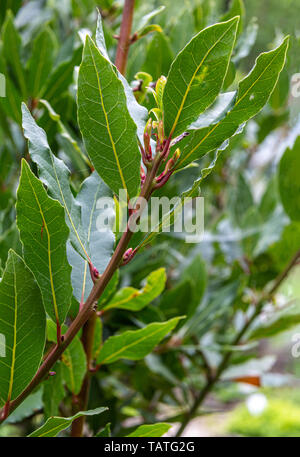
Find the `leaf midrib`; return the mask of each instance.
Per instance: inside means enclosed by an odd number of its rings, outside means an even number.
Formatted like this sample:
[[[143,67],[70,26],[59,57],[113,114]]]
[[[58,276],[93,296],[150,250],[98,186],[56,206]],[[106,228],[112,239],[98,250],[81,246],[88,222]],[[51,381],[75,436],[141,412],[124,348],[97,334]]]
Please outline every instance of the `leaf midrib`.
[[[242,100],[246,97],[249,92],[260,79],[270,66],[271,65],[278,54],[275,54],[273,58],[260,75],[253,83],[243,95],[236,103],[232,109],[228,114],[228,116],[234,112],[236,107],[237,107]],[[201,146],[201,145],[214,131],[224,120],[223,118],[222,120],[218,122],[196,146],[178,163],[178,168],[188,159],[193,152]]]
[[[55,315],[57,322],[58,324],[59,322],[59,316],[57,303],[54,285],[53,278],[52,270],[51,251],[51,241],[50,234],[47,223],[46,221],[41,207],[36,193],[32,184],[31,179],[28,173],[28,170],[26,170],[27,178],[28,176],[28,181],[30,185],[40,212],[41,218],[42,216],[43,225],[47,235],[47,245],[48,259],[49,271],[50,283],[53,300]]]
[[[116,148],[111,132],[107,113],[104,104],[103,96],[102,91],[101,84],[98,73],[96,64],[92,50],[90,41],[89,40],[89,45],[90,53],[93,63],[94,69],[96,74],[101,104],[105,118],[107,129],[112,147],[116,162],[120,176],[123,187],[123,189],[127,191],[127,187],[125,181],[117,153]]]
[[[10,376],[9,387],[8,391],[7,402],[10,402],[12,394],[14,378],[14,372],[16,356],[17,336],[17,324],[18,302],[18,297],[16,280],[15,262],[13,256],[12,258],[13,270],[15,271],[13,272],[14,278],[14,284],[15,298],[14,296],[15,304],[14,313],[13,338],[12,359]]]
[[[174,122],[170,133],[170,136],[172,136],[182,112],[184,104],[191,88],[193,82],[199,70],[209,55],[213,50],[219,43],[223,38],[231,29],[236,23],[237,22],[233,22],[232,24],[221,36],[207,52],[203,58],[200,63],[196,68],[195,72],[194,72],[183,97],[180,107],[178,111]]]
[[[101,361],[101,365],[102,364],[111,359],[117,356],[132,346],[133,346],[148,338],[149,336],[152,337],[161,331],[162,329],[160,326],[158,329],[150,334],[148,334],[135,341],[131,343],[126,346],[124,346],[119,350],[114,353],[110,356],[106,357],[105,359]],[[104,347],[103,345],[102,349],[103,351],[103,347]],[[101,356],[101,351],[100,354]]]

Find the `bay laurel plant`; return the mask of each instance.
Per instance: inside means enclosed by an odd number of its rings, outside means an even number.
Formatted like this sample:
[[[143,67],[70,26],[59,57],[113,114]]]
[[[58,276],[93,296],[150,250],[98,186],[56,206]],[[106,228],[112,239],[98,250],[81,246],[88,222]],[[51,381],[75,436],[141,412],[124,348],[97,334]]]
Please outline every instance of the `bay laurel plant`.
[[[229,94],[223,91],[240,28],[240,16],[232,17],[203,29],[191,39],[175,58],[167,75],[160,75],[150,90],[157,105],[149,111],[136,101],[131,87],[123,75],[127,58],[120,48],[115,67],[106,46],[100,14],[94,39],[86,35],[78,77],[77,92],[78,124],[88,157],[84,159],[91,167],[92,173],[83,180],[78,193],[70,186],[70,172],[64,161],[53,153],[45,130],[39,126],[33,113],[34,105],[22,104],[22,129],[28,144],[28,155],[22,161],[16,204],[16,221],[22,245],[21,255],[10,249],[0,285],[0,334],[5,336],[5,357],[0,357],[0,394],[1,422],[7,420],[13,412],[43,387],[45,422],[32,436],[53,436],[72,425],[72,436],[82,436],[85,417],[105,413],[107,404],[95,405],[95,409],[87,410],[92,376],[120,359],[135,361],[146,357],[191,315],[187,306],[186,312],[162,321],[156,319],[142,326],[137,318],[135,330],[117,329],[113,336],[105,339],[105,319],[110,310],[141,311],[163,292],[166,281],[165,268],[155,269],[148,274],[144,288],[125,287],[117,291],[119,269],[134,263],[145,246],[159,232],[148,233],[141,239],[131,227],[138,225],[142,214],[142,201],[149,201],[157,191],[162,195],[167,184],[209,153],[215,154],[211,163],[200,171],[198,178],[177,196],[181,199],[199,197],[201,183],[215,169],[231,138],[241,131],[249,120],[258,114],[269,100],[284,66],[289,43],[287,37],[275,48],[260,55],[248,75],[239,82],[237,91]],[[114,199],[116,214],[126,215],[126,229],[120,232],[117,226],[99,230],[99,217],[108,215],[98,201],[107,198]],[[229,361],[226,357],[215,375],[182,420],[181,432]],[[168,430],[169,424],[142,425],[130,436],[160,436]],[[54,119],[58,119],[45,99],[43,103]],[[65,387],[70,394],[63,409],[59,411],[59,405],[67,396]],[[261,309],[266,297],[262,295],[257,310]],[[287,271],[295,264],[298,257],[292,259]],[[235,339],[237,345],[247,327]],[[108,425],[100,436],[109,435]],[[46,78],[47,66],[44,66],[42,76]],[[161,347],[169,348],[167,339]],[[26,92],[26,82],[22,80],[23,88]],[[175,219],[176,207],[171,212]],[[161,220],[158,231],[164,226]]]

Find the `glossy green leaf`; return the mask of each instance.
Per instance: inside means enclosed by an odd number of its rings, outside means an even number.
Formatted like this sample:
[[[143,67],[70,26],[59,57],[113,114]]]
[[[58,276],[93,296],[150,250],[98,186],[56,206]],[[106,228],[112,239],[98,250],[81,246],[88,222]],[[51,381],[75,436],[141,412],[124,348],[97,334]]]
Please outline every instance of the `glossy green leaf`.
[[[22,119],[20,111],[20,106],[22,102],[22,97],[20,92],[18,88],[17,89],[8,74],[7,66],[4,58],[3,47],[3,43],[0,43],[0,71],[5,77],[5,97],[0,97],[0,106],[8,117],[12,119],[19,124],[21,124]]]
[[[55,373],[47,379],[43,381],[43,411],[46,418],[53,416],[59,415],[59,408],[61,401],[65,398],[66,392],[64,386],[63,372],[63,367],[61,362],[57,362],[51,371]]]
[[[111,423],[107,423],[105,427],[96,434],[95,437],[111,437]]]
[[[240,18],[237,34],[237,37],[242,32],[245,16],[245,8],[243,0],[232,0],[229,5],[229,9],[221,19],[222,23],[224,21],[228,21],[228,20],[237,16],[241,17]]]
[[[200,158],[209,152],[218,148],[224,148],[226,145],[225,141],[239,131],[239,127],[258,113],[263,107],[268,100],[278,80],[279,75],[284,65],[288,46],[289,40],[287,37],[280,46],[274,50],[260,55],[257,60],[255,65],[251,72],[239,84],[237,97],[233,107],[222,120],[210,126],[194,131],[187,136],[174,147],[180,146],[182,153],[176,169],[184,167],[190,163]]]
[[[14,19],[11,11],[8,11],[2,30],[3,50],[4,55],[7,62],[11,68],[12,72],[18,83],[19,89],[24,99],[27,94],[27,87],[25,77],[25,73],[21,61],[20,54],[21,42],[21,38],[18,32],[15,27],[14,23]]]
[[[137,32],[137,39],[138,39],[142,38],[151,33],[156,32],[162,33],[162,29],[161,29],[160,25],[156,24],[149,24],[151,25],[147,25],[143,28]]]
[[[168,72],[173,59],[173,54],[168,37],[163,33],[155,32],[146,50],[146,56],[143,64],[141,68],[143,72],[150,73],[154,80],[156,80],[162,75],[166,75]]]
[[[97,359],[97,363],[101,364],[107,364],[112,363],[120,359],[138,360],[143,358],[154,349],[157,344],[175,328],[181,318],[178,317],[162,323],[153,323],[140,330],[127,331],[122,334],[110,337],[105,341]]]
[[[163,97],[165,134],[175,137],[182,133],[191,123],[195,121],[198,117],[216,98],[222,87],[229,63],[235,40],[238,23],[238,17],[227,22],[214,25],[205,29],[195,36],[178,55],[172,64],[169,74]]]
[[[249,55],[255,43],[257,37],[258,29],[257,18],[255,17],[250,20],[250,21],[245,30],[239,39],[232,58],[232,62],[236,65],[238,65],[240,61]]]
[[[146,14],[143,15],[139,22],[137,26],[137,29],[138,31],[145,27],[152,19],[163,11],[164,11],[165,7],[165,6],[162,5]]]
[[[78,85],[78,120],[87,151],[98,173],[110,188],[118,195],[120,189],[126,190],[129,198],[136,196],[140,185],[140,155],[136,135],[136,126],[129,114],[127,107],[127,102],[123,86],[112,65],[101,54],[91,39],[87,37],[83,55],[83,60],[80,67]]]
[[[71,275],[71,268],[68,263],[66,252],[66,244],[70,230],[65,223],[64,211],[59,202],[49,197],[41,182],[31,171],[26,161],[23,159],[20,183],[17,194],[17,224],[20,232],[20,236],[24,249],[24,255],[26,262],[33,272],[41,290],[46,311],[54,322],[63,323],[70,305],[72,296]]]
[[[39,411],[43,408],[43,402],[42,398],[43,388],[40,389],[31,394],[11,413],[6,420],[6,424],[10,424],[19,423],[23,421],[24,419],[28,418]]]
[[[300,221],[300,181],[299,177],[300,163],[300,137],[298,137],[295,142],[293,148],[287,148],[280,161],[278,174],[279,190],[282,203],[286,212],[291,219],[295,221]]]
[[[2,407],[5,402],[10,401],[16,398],[30,382],[35,374],[40,364],[44,349],[45,341],[45,329],[46,325],[45,312],[42,303],[40,290],[31,272],[26,266],[23,260],[11,250],[9,254],[5,270],[0,285],[0,334],[4,336],[5,340],[4,346],[1,350],[1,356],[4,351],[6,357],[0,356],[0,404]]]
[[[65,211],[66,222],[70,230],[70,237],[72,244],[84,258],[89,258],[84,246],[84,239],[80,231],[81,212],[79,204],[75,200],[70,187],[69,180],[70,172],[63,161],[54,156],[48,143],[45,131],[37,125],[25,104],[22,104],[23,123],[24,135],[28,140],[28,144],[30,156],[33,162],[37,164],[40,178],[47,188],[50,195],[61,203]]]
[[[73,51],[71,57],[66,60],[65,59],[61,62],[55,67],[49,76],[41,92],[40,96],[44,98],[49,102],[53,104],[60,100],[62,95],[68,88],[73,81],[74,67],[80,63],[81,53],[82,48],[80,47]]]
[[[67,386],[70,391],[75,395],[79,394],[87,370],[87,366],[86,355],[83,346],[79,338],[75,338],[68,348],[64,352],[62,356],[63,368],[63,376]]]
[[[30,95],[35,98],[39,98],[46,81],[53,67],[56,44],[55,36],[52,31],[48,26],[45,26],[36,37],[33,43],[32,53],[28,63],[28,84]]]
[[[256,324],[250,333],[248,337],[251,340],[256,339],[260,339],[272,337],[280,333],[288,330],[300,323],[300,301],[298,300],[274,311],[275,312],[270,314],[266,320],[264,315],[264,319]]]
[[[98,14],[97,26],[96,35],[96,41],[97,47],[104,58],[110,62],[123,85],[126,97],[127,104],[127,108],[132,119],[136,125],[137,129],[137,134],[141,142],[143,141],[143,135],[148,112],[146,108],[140,105],[137,101],[134,95],[131,87],[124,76],[122,75],[110,60],[107,50],[106,45],[103,29],[101,13],[99,11]]]
[[[106,267],[111,257],[114,245],[115,238],[111,228],[107,227],[100,228],[100,218],[104,219],[106,215],[113,219],[114,215],[113,208],[107,209],[99,205],[100,199],[111,197],[111,192],[101,179],[96,171],[84,181],[78,194],[76,200],[81,209],[81,230],[84,246],[94,266],[102,274]],[[67,251],[68,255],[68,259],[72,267],[72,282],[74,295],[79,302],[83,299],[85,301],[93,286],[93,283],[90,274],[87,260],[83,259],[72,246],[68,244]]]
[[[170,424],[164,423],[159,423],[155,424],[147,425],[142,425],[132,432],[132,433],[126,436],[130,437],[160,437],[164,435],[172,426]]]
[[[136,289],[132,287],[126,287],[118,291],[113,298],[103,309],[106,310],[116,308],[121,309],[125,309],[133,311],[138,311],[140,310],[150,303],[161,294],[165,286],[166,278],[166,273],[164,267],[152,272],[146,279],[146,283],[144,287],[140,290]]]
[[[44,425],[29,435],[29,437],[54,437],[58,435],[58,433],[68,428],[72,423],[76,419],[83,416],[92,416],[100,414],[106,411],[109,408],[100,407],[93,410],[83,411],[78,413],[71,417],[52,417],[48,419]]]
[[[80,391],[87,369],[87,362],[85,352],[81,341],[78,335],[77,335],[61,356],[62,366],[61,368],[62,372],[62,377],[63,381],[66,385],[72,394],[77,395]],[[47,323],[47,340],[56,343],[56,326],[52,321],[48,320]],[[62,328],[62,333],[64,333],[68,330],[65,324]]]
[[[295,221],[294,221],[287,225],[284,229],[281,234],[280,239],[271,246],[269,251],[276,266],[278,271],[282,271],[288,264],[299,249],[300,243],[300,223]]]

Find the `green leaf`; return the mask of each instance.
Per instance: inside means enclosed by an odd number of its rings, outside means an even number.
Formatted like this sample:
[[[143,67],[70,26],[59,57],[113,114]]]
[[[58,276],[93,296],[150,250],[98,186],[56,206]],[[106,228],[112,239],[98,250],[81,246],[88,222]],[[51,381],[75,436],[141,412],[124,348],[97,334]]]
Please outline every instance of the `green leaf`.
[[[52,370],[56,374],[43,381],[43,394],[44,416],[47,418],[59,414],[59,407],[61,402],[64,398],[66,394],[64,387],[63,372],[63,367],[61,362],[57,362],[54,366]]]
[[[84,181],[78,194],[76,200],[81,209],[81,231],[85,249],[89,256],[94,266],[102,274],[110,260],[112,253],[115,239],[112,230],[108,227],[100,231],[99,219],[105,215],[110,215],[106,209],[99,206],[98,199],[111,197],[111,192],[101,179],[96,171]],[[68,259],[72,267],[72,273],[71,275],[74,295],[79,302],[83,299],[85,301],[93,286],[89,270],[88,261],[82,258],[72,246],[68,244],[67,249]],[[110,210],[111,216],[114,216],[112,207]]]
[[[131,87],[124,76],[117,69],[110,60],[107,50],[105,40],[102,23],[102,17],[100,12],[98,10],[98,15],[96,35],[96,43],[99,50],[103,57],[110,62],[123,85],[126,97],[127,104],[127,108],[132,119],[136,125],[137,129],[137,134],[141,142],[143,141],[143,135],[148,112],[146,108],[140,105],[137,101],[134,95]]]
[[[155,81],[162,75],[166,75],[168,72],[173,59],[173,54],[168,37],[163,33],[155,32],[147,48],[146,53],[146,57],[142,66],[142,71],[151,74],[151,75]]]
[[[70,391],[75,395],[79,394],[87,369],[87,364],[86,355],[82,343],[79,338],[74,338],[74,339],[68,348],[64,352],[62,356],[63,368],[63,376],[67,386]]]
[[[178,55],[172,64],[168,77],[163,96],[165,134],[175,137],[184,131],[216,98],[222,87],[229,63],[235,40],[238,23],[238,17],[227,22],[214,25],[205,29],[197,34]]]
[[[242,32],[243,28],[244,21],[245,15],[245,8],[243,0],[232,0],[228,11],[221,19],[222,22],[226,21],[237,16],[240,16],[239,27],[238,25],[237,37]]]
[[[64,352],[61,357],[62,363],[62,377],[68,388],[74,395],[77,395],[80,391],[84,377],[86,373],[87,369],[87,362],[85,352],[81,341],[78,334]],[[47,323],[47,340],[56,343],[56,326],[52,321],[48,320]],[[64,325],[61,332],[65,333],[67,331],[67,327]]]
[[[278,175],[280,197],[286,213],[294,221],[300,221],[300,182],[299,178],[300,160],[300,137],[298,137],[295,142],[294,146],[291,148],[287,148],[280,161]]]
[[[23,98],[26,98],[27,92],[27,88],[23,68],[20,57],[21,38],[14,25],[13,16],[10,10],[7,13],[5,21],[3,25],[2,34],[3,47],[3,51],[5,58],[7,62],[10,66],[14,76],[18,82],[19,88]]]
[[[68,88],[73,81],[74,67],[80,63],[81,47],[75,49],[72,56],[67,60],[62,61],[58,66],[54,68],[52,72],[47,79],[46,83],[41,92],[40,97],[45,99],[53,104],[59,100],[60,100],[62,95]]]
[[[5,336],[5,357],[0,357],[0,406],[6,402],[14,399],[20,394],[33,378],[40,364],[43,353],[45,342],[45,329],[46,325],[45,312],[42,305],[41,294],[37,284],[31,272],[26,266],[24,262],[14,251],[10,250],[5,270],[0,285],[0,334]]]
[[[11,413],[6,420],[5,423],[8,424],[20,423],[25,419],[31,416],[39,411],[43,408],[43,404],[42,397],[43,389],[41,386],[38,390],[31,394]]]
[[[252,18],[247,26],[245,31],[240,37],[237,44],[232,61],[237,66],[241,60],[249,55],[250,52],[255,43],[257,36],[258,28],[257,17]]]
[[[109,364],[123,358],[133,360],[138,360],[143,358],[153,350],[153,349],[168,333],[174,329],[181,317],[178,317],[162,323],[153,323],[140,330],[127,331],[122,334],[110,337],[105,341],[97,359],[97,363],[102,364]]]
[[[68,428],[72,423],[76,419],[83,416],[92,416],[100,414],[109,409],[104,407],[100,407],[93,410],[83,411],[78,413],[71,417],[63,418],[65,417],[52,417],[48,419],[44,425],[29,435],[29,437],[54,437],[58,435],[58,433]]]
[[[258,58],[254,67],[247,77],[239,83],[238,94],[234,105],[224,118],[215,124],[192,132],[178,143],[175,147],[180,146],[182,153],[177,165],[177,169],[183,168],[190,163],[199,159],[209,152],[219,148],[226,148],[226,140],[238,132],[241,125],[257,114],[258,114],[268,100],[277,82],[280,73],[284,65],[289,41],[287,37],[280,46],[274,50],[266,53],[261,54]]]
[[[161,6],[157,8],[146,14],[144,14],[139,22],[137,27],[138,31],[145,27],[155,16],[162,12],[165,8],[165,6]]]
[[[33,43],[33,48],[31,56],[28,63],[28,86],[30,95],[35,98],[39,98],[43,88],[53,67],[54,58],[56,47],[56,43],[55,36],[51,29],[46,25],[36,37]]]
[[[188,265],[180,274],[179,282],[178,280],[173,287],[167,290],[163,295],[160,304],[160,308],[168,318],[183,312],[187,315],[188,318],[193,316],[196,308],[201,302],[205,290],[207,279],[205,264],[201,256],[198,253]]]
[[[140,155],[136,135],[136,126],[129,114],[127,107],[127,102],[123,86],[113,67],[100,53],[91,39],[87,36],[83,54],[83,60],[79,70],[78,91],[78,120],[87,151],[98,173],[110,188],[118,195],[120,189],[126,190],[129,198],[136,196],[140,185]]]
[[[272,257],[274,263],[279,271],[283,271],[283,270],[288,264],[299,249],[300,243],[300,222],[292,222],[284,228],[279,240],[270,247],[270,253]]]
[[[266,319],[261,322],[257,323],[250,333],[248,338],[251,340],[256,339],[260,339],[272,337],[282,332],[286,331],[300,323],[300,301],[298,300],[286,306],[281,309],[280,308],[276,310]]]
[[[105,427],[96,434],[95,437],[111,437],[111,423],[107,423]]]
[[[207,127],[218,122],[223,119],[233,106],[235,102],[236,96],[236,92],[232,91],[233,92],[228,92],[220,94],[212,105],[202,114],[198,118],[198,119],[189,126],[189,130],[197,130],[202,128]]]
[[[137,32],[137,39],[139,39],[151,33],[156,32],[162,33],[162,29],[161,29],[160,25],[156,24],[149,24],[151,25],[147,25]]]
[[[79,204],[75,200],[70,187],[69,180],[70,172],[63,161],[54,156],[48,143],[45,131],[37,125],[25,104],[22,104],[23,123],[24,135],[28,140],[29,151],[32,161],[37,164],[40,178],[47,188],[50,195],[61,203],[65,210],[65,214],[66,222],[70,230],[70,237],[72,244],[82,256],[88,259],[89,257],[85,249],[82,235],[80,232],[80,223],[81,217]]]
[[[54,322],[63,323],[70,305],[72,296],[71,275],[71,268],[67,262],[66,245],[69,233],[68,227],[65,223],[64,211],[59,202],[49,197],[41,182],[31,171],[26,161],[23,158],[20,182],[17,194],[17,224],[20,232],[20,236],[24,249],[24,255],[26,262],[31,269],[40,287],[46,311]]]
[[[19,91],[12,82],[10,77],[8,74],[6,63],[3,54],[3,43],[0,43],[0,71],[5,77],[5,97],[0,97],[0,105],[7,116],[9,117],[20,125],[22,120],[20,110],[20,106],[22,102],[22,97]]]
[[[150,303],[157,297],[161,294],[165,286],[166,278],[166,273],[164,267],[152,272],[146,279],[146,283],[143,289],[139,290],[132,287],[126,287],[118,291],[113,298],[108,304],[104,306],[103,310],[106,310],[114,308],[131,310],[132,311],[138,311],[140,310]]]
[[[158,423],[156,424],[148,425],[144,425],[140,426],[130,434],[126,436],[128,437],[160,437],[164,435],[172,426],[170,424],[164,423]]]

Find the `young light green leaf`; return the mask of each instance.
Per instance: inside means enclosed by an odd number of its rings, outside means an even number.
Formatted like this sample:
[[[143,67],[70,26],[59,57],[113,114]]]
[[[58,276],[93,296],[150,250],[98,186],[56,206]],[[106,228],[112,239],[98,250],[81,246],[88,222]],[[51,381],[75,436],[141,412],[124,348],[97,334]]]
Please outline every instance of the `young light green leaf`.
[[[170,424],[164,423],[158,423],[156,424],[146,425],[142,425],[140,426],[130,434],[126,436],[128,437],[160,437],[164,435],[172,426]]]
[[[129,114],[127,107],[127,102],[123,86],[112,65],[101,54],[91,39],[87,36],[83,54],[83,60],[79,70],[78,91],[78,120],[87,151],[98,173],[110,188],[118,195],[120,189],[125,189],[129,198],[136,197],[140,183],[140,155],[136,135],[136,126]]]
[[[58,435],[58,433],[68,428],[72,423],[76,419],[83,416],[92,416],[100,414],[109,409],[104,407],[100,407],[93,410],[83,411],[78,413],[71,417],[52,417],[48,419],[44,425],[29,435],[29,437],[54,437]]]
[[[100,351],[97,361],[98,364],[109,364],[123,358],[133,360],[138,360],[144,358],[147,354],[151,352],[156,345],[170,332],[175,328],[181,317],[178,317],[162,323],[153,323],[140,330],[127,331],[122,334],[110,337],[105,341]]]
[[[5,356],[0,357],[0,406],[7,402],[16,398],[30,382],[38,369],[43,353],[45,342],[45,335],[46,325],[45,312],[42,303],[40,290],[31,272],[26,266],[24,262],[14,251],[10,250],[5,270],[0,285],[0,334],[4,336],[5,340],[5,344],[4,348]]]
[[[278,174],[279,190],[282,203],[286,212],[291,219],[295,221],[300,221],[300,182],[299,178],[300,162],[300,137],[298,137],[295,142],[293,148],[287,148],[280,161]]]
[[[83,237],[80,231],[80,223],[81,217],[79,204],[75,200],[70,187],[69,178],[70,173],[63,161],[54,156],[48,143],[45,131],[37,125],[25,104],[22,104],[23,123],[24,135],[28,140],[29,151],[32,161],[37,164],[40,178],[47,188],[50,195],[61,203],[65,210],[65,214],[66,222],[70,230],[70,239],[72,244],[81,255],[85,258],[89,258],[84,246]]]
[[[182,133],[191,123],[195,121],[198,117],[216,98],[222,87],[229,63],[235,40],[239,17],[226,22],[214,25],[205,29],[197,34],[178,55],[172,64],[168,77],[163,96],[165,134],[175,137]]]
[[[56,45],[55,35],[49,27],[46,25],[36,37],[33,43],[33,48],[31,56],[28,63],[28,83],[30,95],[35,98],[39,98],[46,81],[53,67]]]
[[[68,227],[65,223],[64,211],[59,202],[49,197],[41,182],[31,171],[26,161],[23,158],[20,182],[17,194],[17,224],[20,232],[20,236],[24,249],[24,255],[26,262],[33,272],[40,287],[46,311],[54,322],[63,323],[70,305],[72,296],[71,275],[71,268],[67,262],[66,245],[69,233]]]
[[[166,273],[164,267],[150,273],[146,279],[146,283],[143,289],[139,290],[132,287],[126,287],[118,291],[113,298],[108,304],[104,306],[103,310],[113,309],[114,308],[131,310],[132,311],[138,311],[140,310],[150,303],[157,297],[161,294],[165,286],[166,278]]]
[[[174,148],[180,146],[182,153],[176,169],[182,168],[213,150],[226,147],[226,140],[232,136],[238,131],[240,126],[257,114],[258,114],[268,100],[278,80],[279,75],[284,65],[289,41],[287,37],[280,46],[274,50],[261,54],[258,58],[254,67],[247,77],[240,82],[237,97],[233,108],[229,111],[225,117],[215,124],[194,131],[180,141]]]

